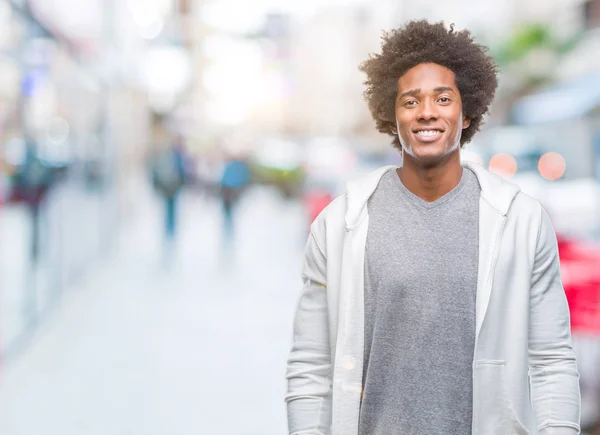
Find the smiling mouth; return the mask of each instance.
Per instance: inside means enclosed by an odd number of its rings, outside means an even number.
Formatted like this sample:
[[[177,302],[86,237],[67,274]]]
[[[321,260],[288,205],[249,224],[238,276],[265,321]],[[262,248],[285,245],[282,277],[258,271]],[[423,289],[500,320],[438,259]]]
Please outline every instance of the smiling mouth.
[[[418,130],[414,130],[413,132],[417,137],[425,139],[432,139],[437,137],[443,133],[443,131],[442,130],[434,129],[420,129]]]

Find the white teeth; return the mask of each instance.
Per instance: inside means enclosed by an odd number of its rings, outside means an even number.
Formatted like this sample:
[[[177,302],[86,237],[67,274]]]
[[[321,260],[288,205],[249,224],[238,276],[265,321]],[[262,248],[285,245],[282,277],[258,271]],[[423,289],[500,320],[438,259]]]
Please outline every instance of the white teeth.
[[[423,131],[418,131],[417,134],[424,136],[432,136],[436,135],[441,132],[435,130],[421,130]]]

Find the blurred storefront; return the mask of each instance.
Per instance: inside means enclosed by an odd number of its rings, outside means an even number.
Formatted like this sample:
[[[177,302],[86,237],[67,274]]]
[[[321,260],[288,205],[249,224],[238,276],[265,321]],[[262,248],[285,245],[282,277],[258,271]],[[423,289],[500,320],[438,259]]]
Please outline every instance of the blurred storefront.
[[[117,234],[123,207],[130,195],[127,188],[130,176],[141,154],[147,127],[147,100],[144,90],[132,84],[139,82],[126,74],[120,59],[127,47],[114,49],[128,39],[117,41],[118,13],[109,2],[37,1],[21,2],[0,1],[0,21],[4,30],[0,36],[0,94],[3,100],[0,116],[0,135],[2,146],[2,188],[0,260],[0,353],[9,358],[27,336],[61,298],[64,291],[71,287],[102,254]]]

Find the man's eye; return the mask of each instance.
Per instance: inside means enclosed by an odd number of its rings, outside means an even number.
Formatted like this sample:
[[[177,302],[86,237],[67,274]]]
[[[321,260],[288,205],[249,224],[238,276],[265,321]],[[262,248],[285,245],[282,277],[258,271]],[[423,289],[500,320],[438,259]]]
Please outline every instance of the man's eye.
[[[413,100],[409,100],[404,103],[405,106],[414,106],[416,103],[417,102]]]
[[[451,101],[448,97],[441,97],[440,100],[440,102],[445,103],[447,103]]]

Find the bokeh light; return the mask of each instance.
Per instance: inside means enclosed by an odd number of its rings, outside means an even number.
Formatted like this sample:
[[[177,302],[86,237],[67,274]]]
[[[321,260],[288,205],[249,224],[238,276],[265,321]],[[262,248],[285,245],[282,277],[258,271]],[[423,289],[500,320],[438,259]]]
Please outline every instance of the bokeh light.
[[[495,155],[490,159],[489,166],[490,171],[499,175],[505,178],[512,178],[517,172],[518,167],[516,159],[512,155],[504,153],[500,153]]]
[[[538,167],[541,176],[548,180],[552,181],[560,179],[564,175],[566,168],[566,162],[564,158],[561,154],[554,152],[548,152],[542,156],[539,160]]]

